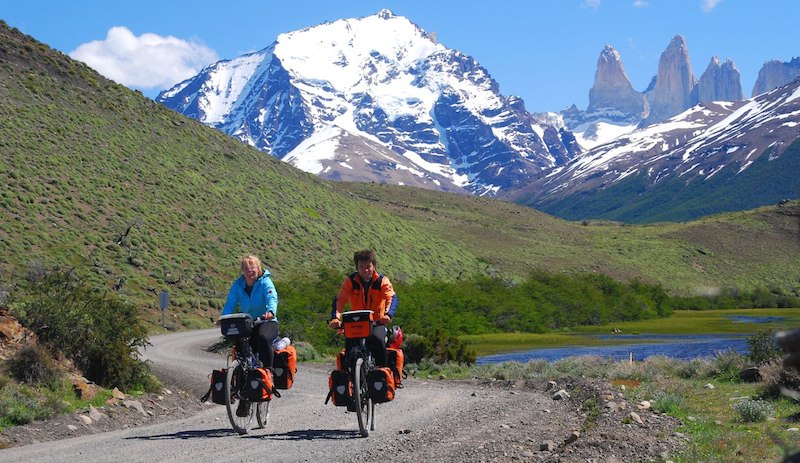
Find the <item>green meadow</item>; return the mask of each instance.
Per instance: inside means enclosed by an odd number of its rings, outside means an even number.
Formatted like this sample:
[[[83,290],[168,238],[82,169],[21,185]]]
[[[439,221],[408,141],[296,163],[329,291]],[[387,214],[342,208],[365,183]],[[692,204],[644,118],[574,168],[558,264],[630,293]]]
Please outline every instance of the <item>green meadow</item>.
[[[613,333],[615,328],[622,334],[737,334],[746,335],[769,329],[775,331],[800,327],[800,308],[772,309],[739,309],[694,311],[682,310],[674,311],[672,315],[666,318],[619,322],[611,324],[577,327],[573,329],[556,333],[497,333],[460,336],[479,356],[541,348],[579,346],[604,346],[643,342],[639,340],[605,338],[600,340],[593,335]],[[765,323],[746,323],[734,321],[731,316],[766,317],[785,317],[781,320]]]

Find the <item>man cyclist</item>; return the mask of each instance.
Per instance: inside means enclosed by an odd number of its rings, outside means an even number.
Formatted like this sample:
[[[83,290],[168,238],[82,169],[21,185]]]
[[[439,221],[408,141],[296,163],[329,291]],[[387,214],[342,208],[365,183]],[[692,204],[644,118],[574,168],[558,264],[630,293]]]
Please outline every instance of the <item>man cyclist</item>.
[[[371,310],[376,324],[367,340],[367,344],[378,366],[388,366],[386,343],[386,325],[390,324],[398,305],[398,299],[388,278],[376,271],[377,260],[375,250],[363,250],[354,253],[355,272],[347,276],[342,283],[338,294],[332,303],[331,318],[329,325],[333,328],[341,328],[341,313],[348,303],[351,310]]]

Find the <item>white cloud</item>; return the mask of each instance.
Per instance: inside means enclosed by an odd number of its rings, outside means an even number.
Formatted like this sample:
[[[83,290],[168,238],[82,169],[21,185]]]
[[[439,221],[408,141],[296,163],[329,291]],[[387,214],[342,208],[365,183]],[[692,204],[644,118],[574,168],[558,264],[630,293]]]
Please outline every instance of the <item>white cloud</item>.
[[[708,13],[712,12],[715,8],[722,0],[701,0],[701,7],[703,11]]]
[[[584,0],[582,5],[585,7],[595,10],[599,9],[601,4],[601,0]]]
[[[633,5],[636,8],[644,8],[649,7],[649,2],[646,0],[634,0]]]
[[[164,89],[195,75],[205,66],[218,60],[217,53],[200,42],[183,40],[170,36],[161,36],[147,32],[137,37],[128,28],[118,26],[110,28],[105,39],[93,41],[81,45],[68,55],[73,58],[82,61],[106,77],[126,86],[147,89]]]

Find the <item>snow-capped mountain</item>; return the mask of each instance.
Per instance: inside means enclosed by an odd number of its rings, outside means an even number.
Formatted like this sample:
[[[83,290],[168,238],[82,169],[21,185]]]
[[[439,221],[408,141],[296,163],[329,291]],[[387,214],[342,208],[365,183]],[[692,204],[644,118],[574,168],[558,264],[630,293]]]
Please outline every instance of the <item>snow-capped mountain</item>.
[[[664,122],[640,128],[588,151],[564,166],[553,169],[513,196],[516,200],[562,216],[574,218],[600,217],[632,219],[638,207],[687,208],[681,201],[690,199],[711,202],[708,196],[713,192],[712,184],[721,191],[736,191],[727,198],[717,197],[708,209],[735,210],[772,203],[781,198],[796,197],[800,190],[800,78],[788,85],[745,101],[701,103]],[[683,191],[693,191],[695,195],[683,195]]]
[[[405,18],[384,10],[373,16],[336,21],[280,35],[275,42],[263,50],[213,64],[194,77],[162,92],[156,100],[179,112],[199,120],[311,173],[330,179],[387,182],[488,195],[520,187],[542,171],[564,164],[581,150],[557,114],[535,115],[526,112],[522,99],[501,95],[497,82],[473,58],[436,42],[434,37]]]

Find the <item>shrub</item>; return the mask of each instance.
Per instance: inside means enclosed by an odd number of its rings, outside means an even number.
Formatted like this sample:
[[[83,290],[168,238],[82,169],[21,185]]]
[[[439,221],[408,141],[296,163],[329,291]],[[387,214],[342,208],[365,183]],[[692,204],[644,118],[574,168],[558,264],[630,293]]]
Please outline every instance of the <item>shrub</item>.
[[[743,398],[733,403],[732,408],[738,413],[740,421],[747,423],[753,423],[765,421],[768,417],[772,415],[774,411],[773,406],[767,402],[759,400],[754,400],[747,398]]]
[[[26,424],[36,420],[41,420],[50,418],[66,411],[63,401],[55,396],[51,397],[43,396],[28,386],[9,382],[0,390],[0,426],[6,426]]]
[[[720,351],[711,359],[706,363],[705,368],[702,372],[702,377],[707,378],[714,378],[734,382],[740,381],[740,372],[744,369],[748,367],[747,358],[744,356],[732,350]]]
[[[668,414],[672,416],[676,416],[681,413],[685,406],[683,399],[677,395],[662,391],[657,394],[651,402],[651,406],[655,411]]]
[[[293,342],[297,353],[298,361],[311,361],[320,358],[320,355],[311,343],[300,341],[296,342]]]
[[[781,388],[786,388],[794,390],[800,389],[800,374],[794,368],[786,368],[781,359],[774,359],[759,366],[759,371],[761,378],[762,395],[766,397],[779,397],[782,393]]]
[[[675,374],[680,378],[685,379],[690,379],[700,377],[699,373],[707,367],[707,363],[705,360],[697,359],[692,359],[684,362],[680,362],[675,370]]]
[[[430,357],[433,350],[430,341],[426,338],[420,335],[414,334],[407,334],[405,337],[404,342],[402,347],[404,352],[405,361],[408,363],[419,363],[426,357]]]
[[[778,345],[772,329],[761,330],[752,336],[748,338],[749,352],[748,358],[754,363],[759,364],[775,359],[781,358],[783,355],[782,351]]]
[[[32,344],[24,346],[15,352],[6,362],[6,367],[11,376],[23,383],[33,386],[51,386],[58,382],[61,377],[61,373],[51,355],[43,348],[35,344]]]
[[[122,388],[141,387],[150,381],[148,366],[139,359],[138,348],[147,345],[146,327],[139,317],[138,310],[115,294],[91,288],[83,281],[78,280],[68,271],[39,269],[31,273],[23,289],[23,301],[14,306],[15,315],[22,324],[36,333],[41,343],[52,351],[62,351],[88,379],[104,386]]]
[[[557,361],[553,365],[555,369],[563,375],[581,377],[604,378],[609,371],[608,367],[616,362],[612,358],[597,356],[577,356],[575,357],[568,357]]]
[[[666,356],[657,355],[649,357],[644,361],[634,363],[636,374],[622,378],[629,379],[653,379],[661,377],[664,378],[674,376],[676,371],[683,362]]]

